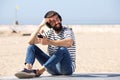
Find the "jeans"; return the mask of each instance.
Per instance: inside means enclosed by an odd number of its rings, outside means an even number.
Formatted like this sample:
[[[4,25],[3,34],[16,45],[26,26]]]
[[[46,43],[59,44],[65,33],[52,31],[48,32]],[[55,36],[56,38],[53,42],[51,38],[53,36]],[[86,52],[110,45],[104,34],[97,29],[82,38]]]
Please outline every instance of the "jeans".
[[[55,53],[54,52],[52,56],[49,56],[46,54],[39,48],[35,45],[29,45],[27,49],[25,63],[29,63],[29,64],[33,65],[35,61],[35,57],[39,62],[39,63],[45,67],[48,72],[49,73],[53,75],[71,75],[73,73],[72,68],[72,63],[70,55],[67,49],[68,48],[63,47],[59,47],[57,51]]]

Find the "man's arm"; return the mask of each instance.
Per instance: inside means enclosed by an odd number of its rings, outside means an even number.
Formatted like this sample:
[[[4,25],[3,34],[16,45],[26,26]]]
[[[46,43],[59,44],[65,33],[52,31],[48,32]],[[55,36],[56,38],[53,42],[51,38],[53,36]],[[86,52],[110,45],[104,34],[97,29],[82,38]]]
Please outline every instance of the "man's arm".
[[[43,19],[43,20],[40,24],[31,35],[28,41],[29,44],[35,44],[39,43],[39,38],[38,40],[37,35],[41,29],[46,23],[47,21],[48,23],[48,20],[50,19],[47,18]]]
[[[39,32],[42,26],[41,26],[37,27],[37,28],[31,35],[28,41],[29,44],[35,44],[39,43],[37,36],[37,35]]]
[[[48,45],[60,46],[67,47],[71,47],[73,44],[73,39],[67,38],[68,39],[58,40],[48,40]]]

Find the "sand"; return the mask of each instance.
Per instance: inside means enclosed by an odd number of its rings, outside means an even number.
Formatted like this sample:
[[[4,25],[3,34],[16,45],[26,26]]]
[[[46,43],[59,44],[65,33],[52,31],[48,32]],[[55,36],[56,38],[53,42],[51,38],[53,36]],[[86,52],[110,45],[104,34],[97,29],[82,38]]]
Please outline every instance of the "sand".
[[[120,25],[71,25],[72,28],[75,34],[77,46],[76,55],[76,69],[75,73],[87,73],[100,72],[104,73],[106,72],[110,73],[115,72],[120,72]],[[25,31],[28,28],[22,29],[21,30],[23,31],[16,33],[11,33],[11,29],[8,28],[9,25],[1,25],[0,28],[0,76],[12,76],[18,71],[23,69],[24,68],[24,64],[26,49],[28,45],[27,41],[29,37],[30,36],[22,36],[23,33],[31,32],[33,30]],[[37,61],[37,59],[33,68],[37,68],[41,67]],[[41,47],[46,53],[46,50],[47,46],[39,45],[39,47]]]

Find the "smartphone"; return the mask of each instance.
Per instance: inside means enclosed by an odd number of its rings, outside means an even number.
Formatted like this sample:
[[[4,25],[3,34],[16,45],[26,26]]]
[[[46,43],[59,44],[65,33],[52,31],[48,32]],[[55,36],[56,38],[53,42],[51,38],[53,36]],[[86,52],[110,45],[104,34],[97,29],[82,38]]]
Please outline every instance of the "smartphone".
[[[43,38],[43,35],[39,34],[38,35],[37,34],[38,38]]]

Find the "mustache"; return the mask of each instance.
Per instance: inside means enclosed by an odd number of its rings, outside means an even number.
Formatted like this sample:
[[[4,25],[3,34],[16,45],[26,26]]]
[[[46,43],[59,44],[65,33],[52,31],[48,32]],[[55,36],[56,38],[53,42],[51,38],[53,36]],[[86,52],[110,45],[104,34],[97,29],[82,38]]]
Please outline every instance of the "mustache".
[[[59,24],[61,27],[61,23],[58,23],[54,25],[57,26]]]

